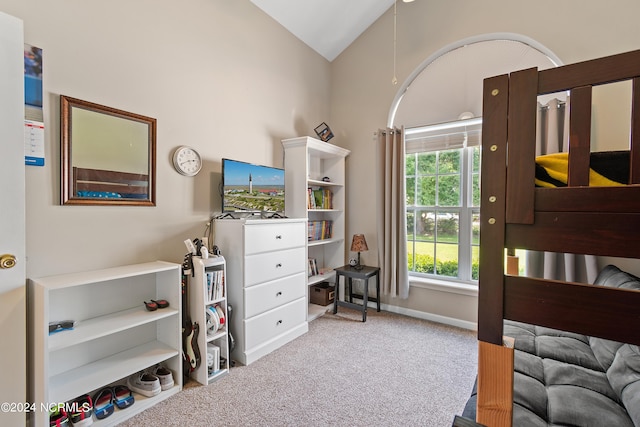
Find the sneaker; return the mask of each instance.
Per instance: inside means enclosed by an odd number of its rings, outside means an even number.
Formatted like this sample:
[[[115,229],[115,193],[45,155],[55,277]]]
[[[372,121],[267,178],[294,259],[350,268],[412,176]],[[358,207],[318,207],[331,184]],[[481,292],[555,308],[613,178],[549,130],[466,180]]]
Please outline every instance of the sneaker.
[[[69,414],[69,417],[74,427],[81,427],[88,426],[93,424],[93,420],[92,416],[93,410],[93,403],[91,397],[87,394],[86,394],[77,398],[72,401],[72,408]]]
[[[61,408],[56,410],[50,414],[50,418],[49,427],[69,427],[70,425],[69,419],[67,413],[64,409]]]
[[[161,387],[159,378],[155,375],[150,373],[144,372],[140,372],[135,374],[128,378],[128,385],[130,389],[144,396],[149,397],[153,397],[161,392]]]
[[[152,373],[159,378],[160,383],[162,391],[168,390],[174,386],[174,383],[172,371],[162,365],[158,365],[153,369]]]

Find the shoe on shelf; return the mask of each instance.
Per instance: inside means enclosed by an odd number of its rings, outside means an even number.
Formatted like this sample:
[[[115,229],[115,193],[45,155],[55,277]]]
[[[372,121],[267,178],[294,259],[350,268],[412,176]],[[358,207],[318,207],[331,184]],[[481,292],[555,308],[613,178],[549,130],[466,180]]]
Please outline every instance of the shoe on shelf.
[[[52,412],[51,411],[49,425],[51,427],[69,427],[70,425],[69,419],[67,413],[63,408],[59,408]]]
[[[127,386],[119,384],[113,387],[114,398],[114,402],[117,407],[121,410],[126,408],[132,405],[135,401],[134,397],[131,390]]]
[[[159,378],[155,375],[151,373],[145,372],[138,372],[128,378],[128,385],[130,389],[144,396],[148,397],[152,397],[158,394],[162,391]]]
[[[156,307],[160,308],[160,309],[168,307],[170,304],[167,300],[163,299],[159,299],[161,300],[152,300],[150,301],[154,303],[158,306]]]
[[[160,364],[153,367],[152,373],[159,378],[160,383],[162,391],[168,390],[174,386],[174,381],[172,371],[167,368],[164,365]]]
[[[94,410],[95,416],[99,419],[103,419],[113,414],[115,408],[113,402],[114,398],[113,391],[109,386],[100,390],[95,394],[93,398]]]
[[[72,401],[72,408],[69,413],[69,417],[74,427],[84,427],[93,424],[93,420],[92,416],[93,410],[93,403],[91,398],[87,393],[77,398]]]

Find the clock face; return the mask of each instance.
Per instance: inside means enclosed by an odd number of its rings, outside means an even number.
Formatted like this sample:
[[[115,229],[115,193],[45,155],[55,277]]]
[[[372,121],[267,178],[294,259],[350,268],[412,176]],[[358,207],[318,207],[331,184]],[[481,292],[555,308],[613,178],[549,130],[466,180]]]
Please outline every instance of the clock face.
[[[200,170],[202,166],[202,161],[200,155],[195,149],[184,146],[176,148],[173,158],[173,163],[176,170],[181,174],[187,176],[195,176]]]

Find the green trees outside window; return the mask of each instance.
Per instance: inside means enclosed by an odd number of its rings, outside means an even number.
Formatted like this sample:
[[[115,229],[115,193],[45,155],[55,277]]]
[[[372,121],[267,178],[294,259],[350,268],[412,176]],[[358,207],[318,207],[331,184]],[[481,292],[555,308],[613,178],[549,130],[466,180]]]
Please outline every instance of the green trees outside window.
[[[480,149],[478,145],[470,147],[433,151],[410,153],[405,156],[408,269],[413,273],[454,278],[464,281],[478,281],[480,180]]]

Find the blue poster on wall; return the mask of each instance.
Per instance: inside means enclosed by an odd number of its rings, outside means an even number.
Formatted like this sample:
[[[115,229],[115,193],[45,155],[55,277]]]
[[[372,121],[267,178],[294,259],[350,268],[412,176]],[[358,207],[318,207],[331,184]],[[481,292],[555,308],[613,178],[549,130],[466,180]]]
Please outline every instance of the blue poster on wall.
[[[42,74],[43,68],[42,53],[42,49],[28,45],[24,45],[24,81],[25,103],[25,137],[24,141],[25,147],[25,165],[44,166],[44,132],[43,109],[43,95]]]

